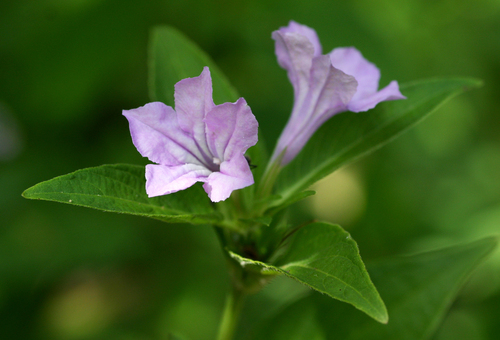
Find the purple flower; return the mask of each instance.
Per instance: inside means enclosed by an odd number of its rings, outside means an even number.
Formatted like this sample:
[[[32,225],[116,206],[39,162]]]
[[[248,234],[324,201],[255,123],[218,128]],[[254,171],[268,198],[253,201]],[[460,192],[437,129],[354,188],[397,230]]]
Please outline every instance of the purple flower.
[[[150,164],[146,166],[146,191],[149,197],[164,195],[183,190],[198,182],[204,182],[203,187],[212,201],[217,202],[227,199],[233,191],[254,184],[253,176],[244,155],[245,151],[257,142],[258,124],[245,100],[241,98],[235,103],[214,104],[212,97],[212,82],[209,70],[206,66],[200,76],[181,80],[175,86],[175,109],[160,102],[153,102],[139,108],[123,111],[123,115],[128,119],[133,142],[141,155],[158,164]]]
[[[322,55],[322,49],[316,33],[312,28],[291,21],[287,27],[282,27],[277,31],[273,32],[272,36],[275,41],[275,50],[280,66],[287,70],[289,78],[294,89],[294,104],[291,116],[279,139],[272,158],[273,161],[286,149],[282,161],[282,165],[289,163],[300,151],[317,129],[327,120],[335,114],[345,111],[359,112],[368,110],[374,107],[380,102],[388,100],[405,99],[399,90],[398,84],[395,80],[378,92],[380,72],[376,66],[364,59],[360,52],[353,47],[337,48],[326,55]]]

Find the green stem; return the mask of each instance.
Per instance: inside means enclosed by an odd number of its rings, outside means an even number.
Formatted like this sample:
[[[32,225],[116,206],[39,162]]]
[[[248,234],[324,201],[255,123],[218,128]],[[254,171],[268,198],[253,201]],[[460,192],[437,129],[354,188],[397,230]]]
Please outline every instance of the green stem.
[[[230,292],[226,298],[226,301],[224,310],[219,329],[217,340],[232,340],[239,318],[241,310],[243,306],[246,295],[240,290],[233,286]]]
[[[276,180],[282,168],[281,163],[285,153],[286,149],[272,162],[268,164],[261,179],[256,191],[256,197],[261,200],[266,198],[271,195]],[[266,206],[265,202],[263,206],[258,206],[254,209],[261,214],[266,210]]]

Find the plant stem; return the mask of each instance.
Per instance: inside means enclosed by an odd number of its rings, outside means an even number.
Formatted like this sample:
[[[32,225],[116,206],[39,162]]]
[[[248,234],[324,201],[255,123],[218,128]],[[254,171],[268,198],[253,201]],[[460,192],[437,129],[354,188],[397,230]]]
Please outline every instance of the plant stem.
[[[217,340],[232,340],[239,318],[241,310],[243,306],[245,297],[246,295],[240,290],[233,286],[230,292],[226,298],[225,306],[220,325]]]

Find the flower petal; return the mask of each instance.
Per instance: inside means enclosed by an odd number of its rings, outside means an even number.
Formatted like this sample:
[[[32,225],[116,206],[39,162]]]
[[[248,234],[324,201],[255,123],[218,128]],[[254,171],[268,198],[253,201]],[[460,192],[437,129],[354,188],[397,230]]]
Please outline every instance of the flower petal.
[[[220,172],[212,172],[203,186],[203,187],[212,201],[217,202],[227,199],[231,194],[233,190],[241,189],[248,186],[252,185],[254,182],[253,176],[246,159],[243,155],[237,155],[229,161],[223,162],[220,167]]]
[[[383,101],[406,99],[406,97],[401,94],[397,81],[391,81],[391,83],[381,90],[372,94],[356,100],[353,99],[348,105],[348,110],[354,112],[359,112],[366,111],[375,107],[379,103]]]
[[[300,24],[292,20],[287,27],[281,27],[279,31],[283,33],[296,33],[305,36],[310,42],[314,48],[314,57],[322,55],[322,47],[320,43],[319,39],[315,30],[305,25]]]
[[[347,47],[345,48],[336,48],[329,54],[331,62],[333,66],[354,77],[358,82],[358,87],[356,95],[353,99],[369,94],[375,93],[377,91],[380,77],[380,71],[374,64],[366,60],[356,48],[352,47]]]
[[[225,103],[217,106],[207,114],[205,119],[208,144],[210,149],[211,153],[221,161],[226,161],[230,160],[237,155],[243,155],[248,148],[256,144],[258,139],[258,123],[244,99],[240,98],[236,103]]]
[[[351,100],[357,91],[358,83],[354,77],[333,66],[330,62],[330,58],[327,55],[318,57],[313,60],[313,65],[311,69],[310,88],[308,96],[308,102],[310,102],[313,112],[310,123],[316,123],[319,119],[320,125],[334,114],[340,112],[345,111],[347,105]]]
[[[275,45],[275,52],[277,56],[279,65],[287,70],[288,77],[294,89],[295,102],[302,102],[307,93],[308,87],[309,74],[315,51],[313,45],[306,36],[298,33],[288,32],[283,28],[278,31],[273,32],[272,37],[276,42]]]
[[[179,126],[176,113],[172,108],[160,102],[152,102],[136,109],[128,110],[123,110],[123,115],[128,119],[133,142],[139,152],[143,157],[147,157],[153,162],[169,166],[181,165],[187,163],[201,164],[201,160],[202,156],[192,138],[185,133]]]
[[[204,119],[207,113],[215,107],[212,97],[212,82],[209,68],[205,66],[200,76],[191,78],[184,79],[175,84],[175,90],[174,94],[175,100],[175,107],[178,117],[179,126],[193,138],[197,144],[204,157],[205,162],[210,162],[212,158],[209,152],[206,140]]]
[[[392,82],[385,88],[377,93],[380,77],[380,71],[374,64],[366,60],[358,50],[353,47],[336,48],[329,54],[331,62],[334,67],[338,68],[347,74],[354,76],[358,82],[358,88],[347,107],[348,110],[355,112],[366,111],[376,106],[379,102],[387,100],[406,99],[400,92],[397,82]]]
[[[323,123],[335,114],[346,110],[347,105],[355,93],[357,84],[356,80],[351,76],[332,66],[328,56],[321,56],[314,58],[309,82],[310,88],[304,101],[301,106],[294,106],[291,117],[281,135],[272,158],[275,159],[286,148],[286,152],[282,160],[282,165],[287,164],[297,155],[313,134]]]
[[[202,166],[193,164],[186,164],[178,166],[169,166],[149,164],[146,167],[146,191],[149,197],[153,197],[172,193],[186,189],[198,181],[205,182],[211,173],[212,172]]]

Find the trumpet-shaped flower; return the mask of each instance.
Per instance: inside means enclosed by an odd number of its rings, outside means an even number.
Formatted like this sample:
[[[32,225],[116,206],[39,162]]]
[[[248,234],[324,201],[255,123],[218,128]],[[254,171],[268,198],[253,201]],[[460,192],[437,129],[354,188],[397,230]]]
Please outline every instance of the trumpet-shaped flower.
[[[257,138],[258,124],[245,100],[241,98],[234,103],[214,104],[212,97],[212,81],[208,67],[205,67],[200,76],[181,80],[175,86],[175,109],[160,102],[153,102],[139,108],[123,111],[123,115],[128,119],[133,142],[142,156],[147,157],[156,164],[146,165],[146,191],[149,197],[164,195],[183,190],[198,182],[204,182],[203,187],[212,201],[217,202],[227,199],[233,191],[254,184],[253,176],[244,154],[248,148],[256,144]]]
[[[322,55],[322,48],[316,33],[312,28],[291,21],[287,27],[282,27],[272,34],[275,44],[275,50],[279,65],[287,70],[288,76],[294,89],[294,103],[291,116],[279,139],[272,158],[273,161],[285,151],[282,160],[282,165],[289,163],[300,151],[317,129],[327,120],[335,114],[345,111],[359,112],[368,110],[376,106],[379,102],[406,98],[400,93],[397,81],[393,81],[382,90],[378,91],[380,72],[376,66],[364,59],[360,52],[353,47],[337,48],[326,55]]]

